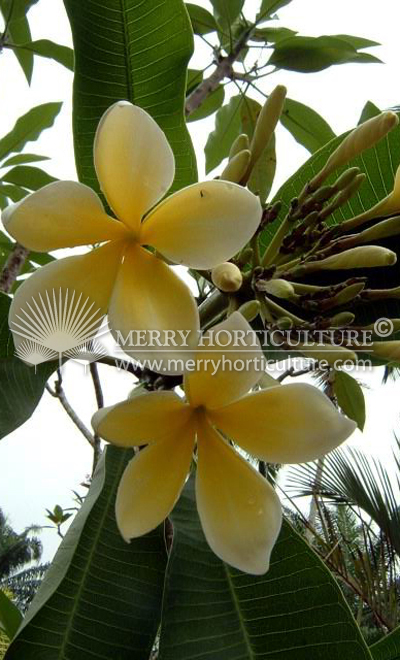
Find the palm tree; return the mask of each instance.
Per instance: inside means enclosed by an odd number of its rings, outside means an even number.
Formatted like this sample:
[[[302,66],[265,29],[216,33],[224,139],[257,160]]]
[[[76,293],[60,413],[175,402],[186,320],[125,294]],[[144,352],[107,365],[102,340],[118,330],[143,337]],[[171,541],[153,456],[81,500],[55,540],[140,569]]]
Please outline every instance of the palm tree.
[[[34,534],[38,532],[40,528],[33,526],[29,527],[19,534],[8,523],[2,509],[0,509],[0,587],[12,593],[14,602],[21,611],[25,612],[38,587],[49,564],[39,564],[42,554],[42,543]],[[35,561],[38,565],[26,568],[25,567]]]

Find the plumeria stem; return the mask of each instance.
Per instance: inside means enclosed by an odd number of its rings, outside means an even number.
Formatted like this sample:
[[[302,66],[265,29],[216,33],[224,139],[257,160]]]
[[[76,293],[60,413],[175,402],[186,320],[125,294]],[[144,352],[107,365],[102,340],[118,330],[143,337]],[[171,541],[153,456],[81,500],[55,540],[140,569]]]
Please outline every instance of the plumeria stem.
[[[16,243],[7,260],[0,274],[0,291],[7,293],[10,291],[24,264],[30,251],[18,243]]]
[[[54,391],[47,383],[45,388],[53,397],[58,399],[71,420],[89,443],[94,451],[95,447],[94,436],[80,419],[67,400],[62,384],[60,374],[54,385]]]
[[[89,366],[95,392],[98,409],[103,408],[104,406],[104,399],[100,380],[97,366],[95,362],[91,362]],[[94,433],[93,438],[94,443],[93,448],[94,452],[93,457],[92,476],[94,474],[98,461],[102,454],[101,443],[100,437]]]

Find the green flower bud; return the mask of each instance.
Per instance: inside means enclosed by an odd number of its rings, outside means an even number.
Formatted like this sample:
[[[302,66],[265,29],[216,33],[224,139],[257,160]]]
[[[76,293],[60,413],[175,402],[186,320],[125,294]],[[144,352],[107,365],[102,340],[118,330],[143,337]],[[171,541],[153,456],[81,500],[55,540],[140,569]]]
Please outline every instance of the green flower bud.
[[[381,358],[396,362],[400,361],[400,341],[393,340],[391,341],[373,342],[372,347],[373,354]]]
[[[348,286],[342,290],[334,296],[335,306],[343,305],[352,300],[361,293],[361,292],[365,287],[365,283],[355,283]]]
[[[320,344],[317,343],[304,345],[299,344],[298,347],[302,354],[307,357],[320,361],[324,361],[331,365],[337,366],[339,362],[348,361],[357,362],[357,357],[355,353],[345,347],[339,346],[334,346],[330,344]]]
[[[361,172],[358,167],[353,167],[346,170],[339,176],[334,185],[337,190],[342,190],[348,187],[353,181]]]
[[[259,313],[261,306],[259,301],[255,300],[251,300],[241,305],[238,310],[247,321],[251,322],[256,318]]]
[[[276,324],[279,330],[288,330],[292,328],[293,326],[293,322],[291,318],[285,316],[281,316],[277,321]]]
[[[243,279],[241,272],[237,266],[230,262],[225,262],[220,264],[213,269],[211,273],[211,279],[215,286],[222,292],[231,293],[238,291],[242,285]]]
[[[354,314],[350,312],[340,312],[332,317],[331,320],[331,327],[344,327],[350,325],[354,322],[355,318]]]
[[[396,254],[392,250],[377,246],[370,245],[352,248],[341,253],[332,255],[320,261],[312,263],[313,268],[315,265],[315,270],[331,270],[350,269],[374,267],[394,265],[397,260]]]
[[[280,279],[273,279],[266,281],[260,280],[257,282],[257,286],[258,290],[266,292],[276,297],[285,299],[293,297],[295,294],[294,288],[292,284],[286,280]]]
[[[358,236],[358,243],[366,243],[400,234],[400,216],[396,216],[385,220],[384,220],[365,230],[361,232]]]
[[[387,111],[366,121],[349,133],[331,155],[323,168],[310,183],[312,189],[318,188],[325,179],[336,169],[345,165],[351,160],[361,153],[373,146],[389,133],[399,122],[397,115],[391,111]]]
[[[244,150],[239,152],[229,160],[226,166],[220,176],[220,179],[238,183],[241,181],[248,167],[249,161],[250,163],[251,154],[250,150]]]
[[[247,134],[243,133],[236,138],[232,144],[229,154],[229,160],[239,153],[244,150],[249,150],[250,144],[249,138]]]
[[[369,210],[341,224],[341,229],[344,231],[348,231],[363,224],[369,220],[374,218],[396,214],[400,212],[400,166],[399,166],[396,173],[392,192]]]

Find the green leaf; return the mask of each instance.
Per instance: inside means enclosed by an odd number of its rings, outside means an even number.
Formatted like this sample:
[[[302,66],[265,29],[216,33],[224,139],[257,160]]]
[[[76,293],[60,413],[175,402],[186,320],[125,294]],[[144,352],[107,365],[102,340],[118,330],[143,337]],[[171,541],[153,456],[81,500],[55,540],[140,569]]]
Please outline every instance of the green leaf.
[[[336,136],[329,125],[318,113],[308,106],[294,100],[287,98],[281,118],[281,122],[284,126],[300,144],[313,153]]]
[[[7,652],[7,660],[30,660],[83,659],[148,660],[159,623],[163,590],[166,557],[163,528],[159,528],[150,534],[127,543],[122,538],[116,526],[114,511],[116,493],[122,473],[132,455],[131,451],[108,446],[98,465],[89,493],[62,543],[37,595],[30,608],[22,628]]]
[[[259,11],[257,15],[257,21],[261,22],[269,19],[273,13],[277,11],[284,6],[289,4],[293,0],[262,0],[261,6]]]
[[[357,53],[347,61],[350,63],[352,62],[355,63],[364,63],[368,64],[373,63],[384,63],[380,59],[368,53]]]
[[[176,173],[171,192],[195,182],[197,177],[195,155],[184,117],[184,106],[187,64],[193,52],[193,35],[189,18],[182,0],[160,0],[153,8],[146,2],[110,0],[106,3],[83,2],[79,0],[63,0],[70,20],[75,50],[75,67],[73,121],[75,152],[79,180],[100,192],[93,164],[93,142],[98,123],[104,112],[115,102],[124,99],[136,104],[151,114],[165,133],[175,154]]]
[[[218,30],[217,24],[213,15],[204,8],[195,4],[189,3],[185,3],[192,25],[193,30],[195,34],[202,35]]]
[[[21,154],[8,158],[7,160],[0,164],[1,169],[10,166],[42,161],[49,160],[49,157],[33,154],[25,153]]]
[[[226,30],[230,28],[239,16],[244,4],[244,0],[210,0],[211,3],[214,9],[214,13],[218,22],[222,29]]]
[[[21,612],[19,610],[5,593],[0,588],[0,629],[11,639],[14,637],[23,619]]]
[[[370,647],[371,655],[372,653],[373,660],[400,660],[400,627],[399,627]]]
[[[0,294],[0,439],[6,436],[29,419],[37,406],[42,396],[45,384],[50,376],[57,368],[57,364],[53,362],[44,363],[35,368],[27,365],[14,355],[14,347],[11,333],[8,327],[8,313],[11,300],[6,294]]]
[[[17,202],[24,198],[28,193],[28,191],[23,189],[16,185],[4,184],[0,179],[0,193],[4,195],[8,198],[12,200],[12,202]]]
[[[50,102],[34,107],[18,119],[12,130],[0,140],[0,161],[10,153],[21,151],[27,142],[35,140],[38,138],[42,131],[52,126],[56,117],[61,109],[62,103],[54,102]]]
[[[10,38],[11,43],[17,44],[31,41],[31,34],[27,18],[24,16],[16,20],[12,20],[9,25],[7,32]],[[34,59],[33,53],[24,50],[16,49],[12,49],[23,71],[29,85],[30,85],[33,73]]]
[[[275,47],[268,63],[274,65],[278,68],[307,73],[320,71],[333,65],[342,64],[348,62],[361,61],[362,56],[367,54],[359,54],[353,46],[348,42],[333,36],[308,37],[304,36],[293,36],[278,42]]]
[[[31,7],[39,1],[37,0],[0,0],[0,7],[2,12],[5,17],[9,16],[11,11],[11,20],[19,19],[25,16]]]
[[[225,94],[223,85],[219,85],[214,91],[209,94],[205,100],[198,109],[194,111],[187,116],[187,122],[191,122],[200,120],[212,114],[221,107],[223,103]]]
[[[262,154],[253,168],[250,178],[248,182],[248,187],[253,193],[258,195],[263,203],[265,202],[271,189],[275,174],[276,166],[275,135],[264,149]],[[247,97],[243,97],[240,111],[241,119],[241,125],[240,132],[248,135],[251,141],[254,131],[257,119],[261,111],[261,105],[256,101]]]
[[[275,43],[292,36],[296,35],[298,33],[296,31],[286,28],[266,28],[256,29],[252,34],[251,39],[255,41],[259,41],[267,43]]]
[[[231,98],[229,103],[220,108],[216,114],[215,123],[215,129],[209,136],[205,147],[206,165],[206,173],[208,173],[220,164],[224,158],[228,156],[232,143],[240,132],[241,121],[240,110],[242,103],[242,96],[238,95]]]
[[[58,44],[50,40],[45,39],[41,39],[29,43],[19,44],[17,48],[13,52],[24,50],[22,51],[31,52],[42,57],[52,59],[60,64],[73,71],[74,67],[74,54],[71,48]]]
[[[18,165],[10,170],[2,177],[1,181],[9,182],[33,191],[58,180],[46,172],[39,168],[26,165]]]
[[[358,125],[362,123],[375,116],[380,115],[381,111],[375,104],[370,101],[367,101],[361,113],[359,121],[358,120]]]
[[[366,419],[366,411],[364,394],[362,389],[357,380],[344,371],[336,370],[333,387],[336,398],[339,405],[342,410],[348,417],[356,422],[359,429],[363,431]]]
[[[196,69],[187,69],[187,88],[186,93],[189,94],[202,82],[203,78],[203,71]]]
[[[174,538],[166,575],[160,643],[160,660],[188,660],[194,658],[212,660],[282,660],[336,660],[340,657],[357,660],[370,660],[371,656],[339,587],[330,572],[305,541],[285,522],[271,558],[271,568],[265,576],[254,576],[242,573],[225,564],[212,553],[207,544],[202,531],[195,504],[194,481],[192,477],[171,516],[174,527]]]
[[[332,35],[332,36],[347,42],[357,50],[360,49],[378,46],[381,45],[379,42],[373,41],[365,38],[352,35],[340,34],[336,35]]]

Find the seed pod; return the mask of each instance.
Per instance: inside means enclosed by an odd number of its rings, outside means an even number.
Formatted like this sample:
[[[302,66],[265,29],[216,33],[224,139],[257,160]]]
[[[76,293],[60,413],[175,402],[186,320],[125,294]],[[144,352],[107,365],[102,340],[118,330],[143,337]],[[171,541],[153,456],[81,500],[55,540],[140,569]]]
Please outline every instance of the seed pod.
[[[231,293],[238,291],[242,285],[243,279],[241,272],[237,266],[230,262],[225,262],[212,269],[211,276],[212,281],[217,288],[222,292]]]
[[[342,346],[334,346],[331,344],[322,344],[316,343],[304,345],[299,344],[298,347],[302,354],[307,357],[320,361],[324,361],[331,365],[337,366],[339,362],[348,361],[357,362],[357,355],[352,351]]]
[[[247,182],[251,174],[253,168],[271,139],[283,110],[287,90],[284,86],[278,85],[269,96],[261,110],[260,114],[257,120],[253,136],[250,144],[251,156],[247,171],[243,179],[243,183]]]
[[[250,144],[249,138],[247,134],[243,133],[236,138],[232,144],[229,154],[229,160],[239,153],[244,150],[249,150]]]
[[[341,253],[332,255],[318,262],[312,262],[312,270],[331,270],[350,269],[374,267],[394,265],[397,260],[396,254],[392,250],[377,246],[370,245],[352,248]]]
[[[351,160],[364,151],[368,149],[378,142],[390,132],[399,122],[397,115],[391,111],[387,111],[366,121],[353,130],[340,144],[331,155],[323,168],[314,178],[310,183],[311,189],[317,189],[334,170],[346,164]]]
[[[400,341],[393,340],[393,341],[372,342],[372,348],[373,354],[378,357],[397,362],[400,361]]]
[[[344,327],[350,325],[354,322],[355,318],[354,314],[350,312],[340,312],[332,317],[330,323],[331,327]]]
[[[280,279],[272,279],[267,281],[259,280],[256,285],[258,290],[266,292],[276,297],[286,299],[295,296],[294,288],[292,284],[286,280]]]
[[[246,320],[250,322],[254,320],[258,316],[261,306],[259,301],[255,300],[251,300],[241,305],[238,310]]]
[[[220,176],[220,180],[232,181],[230,182],[238,183],[242,180],[243,176],[246,171],[251,158],[251,154],[250,150],[244,150],[239,152],[229,160],[226,166]]]
[[[360,169],[357,167],[353,167],[346,170],[339,176],[334,185],[337,190],[342,190],[346,188],[350,185],[357,175],[361,173]]]

